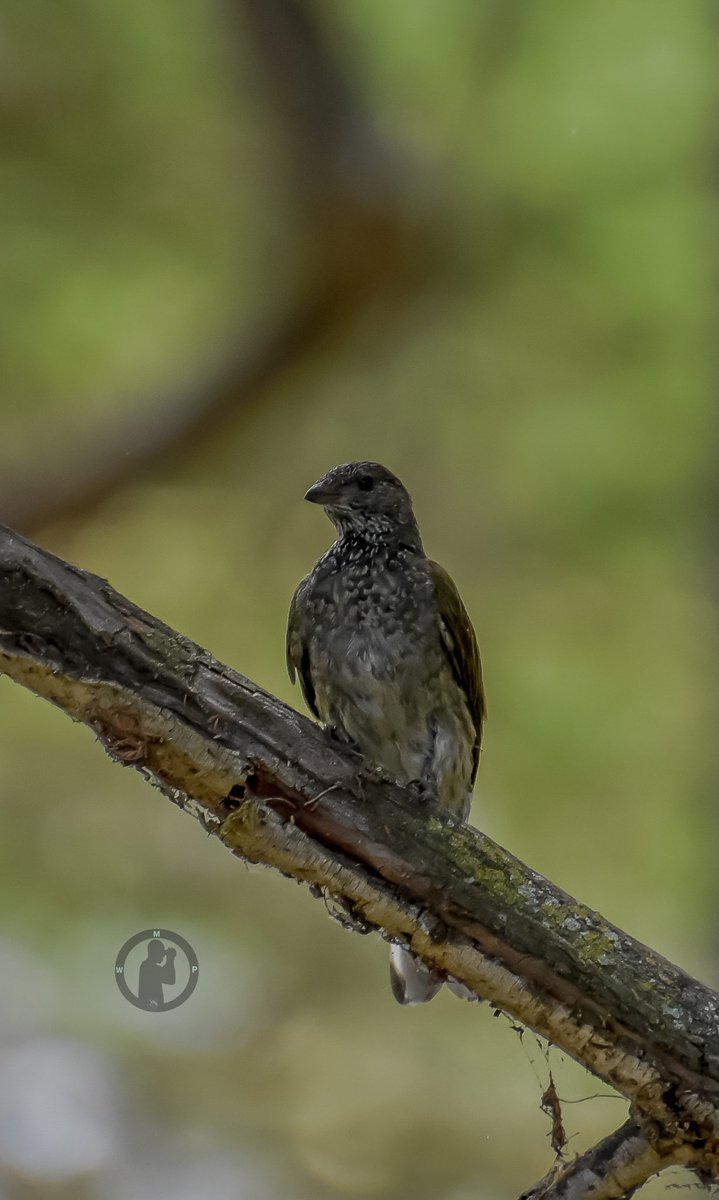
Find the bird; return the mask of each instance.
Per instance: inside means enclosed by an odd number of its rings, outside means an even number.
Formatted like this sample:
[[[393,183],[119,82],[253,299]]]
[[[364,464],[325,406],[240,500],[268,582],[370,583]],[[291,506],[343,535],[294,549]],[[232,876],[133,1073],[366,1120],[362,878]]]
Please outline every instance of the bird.
[[[425,554],[410,495],[397,476],[377,462],[361,461],[335,466],[307,490],[305,500],[322,507],[336,529],[336,540],[299,584],[291,601],[286,638],[287,666],[292,683],[298,678],[308,708],[334,737],[351,745],[370,763],[401,784],[415,784],[444,810],[466,822],[479,763],[486,709],[481,658],[475,631],[457,588],[447,571]],[[393,996],[402,1005],[431,1001],[444,981],[402,945],[391,946],[390,980]]]

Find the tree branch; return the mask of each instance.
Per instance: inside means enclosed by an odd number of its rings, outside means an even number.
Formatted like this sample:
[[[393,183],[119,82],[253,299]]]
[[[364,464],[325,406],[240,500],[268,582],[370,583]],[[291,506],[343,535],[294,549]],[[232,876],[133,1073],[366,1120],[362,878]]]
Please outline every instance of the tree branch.
[[[654,1129],[650,1137],[636,1120],[630,1118],[625,1124],[584,1154],[576,1157],[571,1163],[557,1165],[536,1185],[521,1195],[520,1200],[583,1200],[584,1196],[596,1200],[615,1200],[619,1197],[629,1197],[650,1178],[671,1165],[693,1166],[695,1155],[692,1147],[674,1142],[663,1148],[660,1131]]]
[[[279,382],[287,369],[306,361],[349,326],[376,296],[416,287],[433,256],[435,236],[415,170],[409,173],[399,146],[389,146],[379,132],[360,88],[354,85],[341,47],[331,38],[320,11],[311,0],[227,0],[225,18],[231,33],[241,25],[243,41],[253,38],[261,85],[278,118],[276,139],[281,183],[290,199],[288,215],[295,227],[300,269],[261,319],[238,331],[211,362],[199,363],[189,384],[173,382],[166,391],[118,402],[117,413],[58,454],[56,444],[35,455],[31,467],[15,472],[8,463],[0,483],[0,510],[8,523],[29,534],[52,521],[78,517],[143,475],[149,466],[193,451],[241,410],[247,412]]]
[[[407,945],[433,969],[456,980],[558,1046],[630,1100],[646,1136],[666,1159],[680,1151],[709,1178],[719,1179],[719,996],[567,895],[475,829],[456,823],[423,804],[412,792],[380,777],[348,750],[330,742],[320,728],[115,592],[107,583],[59,559],[0,526],[0,670],[91,727],[114,760],[136,768],[236,854],[306,881],[328,898],[341,921],[363,932],[373,929]]]
[[[6,521],[30,534],[51,522],[81,517],[122,488],[142,478],[150,465],[170,462],[177,468],[182,455],[191,454],[242,410],[249,418],[258,404],[291,368],[311,358],[356,317],[368,299],[368,291],[388,281],[398,262],[387,243],[386,277],[369,269],[365,278],[337,275],[338,260],[331,269],[317,262],[308,270],[306,282],[280,308],[242,332],[210,362],[205,362],[188,382],[140,400],[120,401],[117,414],[104,419],[101,426],[77,435],[73,444],[59,455],[56,447],[38,452],[32,465],[3,469],[0,485],[0,508]],[[369,231],[356,228],[355,252]],[[369,263],[378,250],[373,240],[366,245]]]

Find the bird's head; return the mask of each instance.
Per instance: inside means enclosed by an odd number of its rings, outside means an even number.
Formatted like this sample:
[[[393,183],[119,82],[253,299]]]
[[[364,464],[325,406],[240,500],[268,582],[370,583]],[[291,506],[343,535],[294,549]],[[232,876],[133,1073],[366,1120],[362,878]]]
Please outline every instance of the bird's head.
[[[345,464],[333,468],[307,491],[304,499],[322,506],[340,534],[355,533],[374,540],[396,535],[421,546],[410,495],[399,479],[385,467],[377,463],[364,461]]]

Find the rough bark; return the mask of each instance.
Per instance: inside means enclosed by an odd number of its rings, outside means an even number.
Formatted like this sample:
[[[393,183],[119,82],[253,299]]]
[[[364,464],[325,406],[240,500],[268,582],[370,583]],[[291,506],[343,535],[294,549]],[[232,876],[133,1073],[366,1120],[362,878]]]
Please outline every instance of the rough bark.
[[[596,1200],[614,1200],[632,1196],[645,1181],[669,1166],[692,1165],[694,1155],[692,1147],[672,1141],[665,1147],[662,1143],[661,1131],[657,1129],[645,1131],[637,1121],[630,1119],[621,1127],[600,1142],[588,1152],[577,1157],[569,1164],[556,1164],[543,1180],[523,1194],[519,1200],[583,1200],[584,1196]]]
[[[432,968],[450,976],[555,1044],[629,1099],[640,1126],[632,1187],[666,1163],[680,1161],[719,1181],[719,996],[531,870],[479,831],[440,816],[411,790],[392,784],[302,716],[115,592],[106,582],[64,562],[0,526],[0,670],[91,727],[112,757],[139,770],[235,853],[305,881],[328,899],[336,917],[360,932],[376,930],[407,945]]]

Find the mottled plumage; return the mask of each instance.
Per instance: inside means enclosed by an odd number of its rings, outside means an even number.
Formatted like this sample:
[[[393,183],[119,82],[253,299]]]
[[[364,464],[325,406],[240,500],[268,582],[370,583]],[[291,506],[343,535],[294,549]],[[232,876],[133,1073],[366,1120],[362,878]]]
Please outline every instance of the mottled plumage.
[[[340,738],[354,743],[364,756],[400,782],[421,781],[443,807],[466,820],[479,759],[485,707],[480,657],[474,630],[455,585],[445,570],[425,556],[408,492],[390,471],[376,463],[361,462],[336,467],[308,491],[305,499],[322,504],[338,531],[338,538],[298,587],[290,609],[287,637],[287,659],[291,680],[298,675],[309,709]],[[391,983],[397,1000],[410,1003],[431,999],[442,983],[400,946],[391,948]]]

